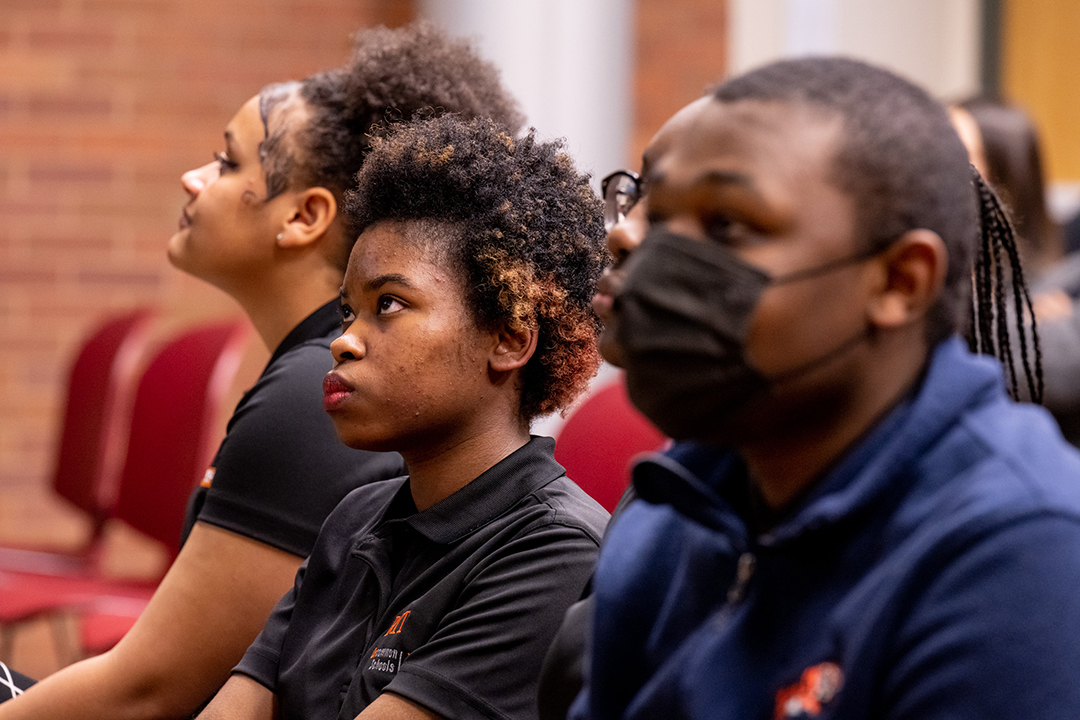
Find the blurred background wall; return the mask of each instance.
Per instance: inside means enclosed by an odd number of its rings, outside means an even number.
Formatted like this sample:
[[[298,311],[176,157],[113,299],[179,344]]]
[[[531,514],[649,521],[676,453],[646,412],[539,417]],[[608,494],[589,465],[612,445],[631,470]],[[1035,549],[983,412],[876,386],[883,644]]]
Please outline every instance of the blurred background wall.
[[[47,480],[66,362],[82,336],[107,312],[142,304],[159,305],[164,329],[240,311],[223,293],[170,268],[163,253],[185,198],[178,181],[182,171],[205,163],[221,145],[222,128],[241,103],[269,82],[301,77],[343,61],[353,29],[376,24],[398,25],[424,15],[478,40],[485,53],[498,64],[543,136],[567,135],[569,149],[598,177],[621,165],[636,168],[643,146],[665,119],[731,70],[740,71],[777,57],[824,52],[853,54],[895,68],[948,100],[983,89],[998,90],[1029,107],[1045,134],[1050,174],[1067,206],[1080,173],[1080,4],[1073,0],[548,0],[0,0],[0,493],[43,487]],[[237,389],[253,380],[267,354],[254,344]],[[0,494],[0,532],[12,507]]]
[[[712,0],[680,0],[677,13],[667,0],[611,0],[565,1],[555,11],[551,2],[493,0],[469,9],[470,2],[389,0],[1,0],[0,5],[0,493],[0,536],[15,523],[17,535],[42,518],[26,513],[25,491],[33,493],[47,483],[67,361],[83,336],[105,313],[145,303],[162,307],[161,333],[200,320],[240,312],[225,294],[170,267],[163,254],[185,199],[178,178],[183,171],[207,162],[221,148],[223,127],[242,103],[269,82],[301,77],[341,63],[349,50],[349,33],[367,25],[400,25],[423,13],[443,22],[456,33],[478,38],[484,51],[499,64],[544,136],[568,135],[570,148],[599,176],[635,160],[650,135],[663,120],[723,75],[726,56],[726,4]],[[235,395],[258,374],[268,354],[254,340]]]
[[[221,146],[224,125],[241,104],[268,82],[303,76],[340,62],[347,51],[349,29],[376,23],[399,24],[412,18],[412,6],[389,0],[5,0],[0,3],[0,487],[42,483],[48,475],[62,383],[69,355],[96,320],[109,311],[146,303],[161,306],[165,321],[176,324],[239,311],[223,293],[172,269],[165,260],[164,245],[174,230],[185,198],[178,179],[184,170],[206,163]]]

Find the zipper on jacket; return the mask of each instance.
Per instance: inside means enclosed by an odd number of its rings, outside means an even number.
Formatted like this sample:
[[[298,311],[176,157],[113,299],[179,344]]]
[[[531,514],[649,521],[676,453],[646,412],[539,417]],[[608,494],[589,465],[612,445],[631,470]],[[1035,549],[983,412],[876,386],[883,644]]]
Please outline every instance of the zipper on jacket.
[[[747,587],[753,575],[756,565],[756,557],[750,552],[744,552],[739,557],[737,563],[736,576],[727,594],[727,601],[729,605],[735,605],[741,602],[745,596]]]

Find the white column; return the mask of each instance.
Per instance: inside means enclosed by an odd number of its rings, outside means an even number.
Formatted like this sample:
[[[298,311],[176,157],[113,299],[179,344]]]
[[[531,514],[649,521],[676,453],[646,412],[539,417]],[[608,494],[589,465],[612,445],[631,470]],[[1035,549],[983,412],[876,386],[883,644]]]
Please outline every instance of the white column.
[[[626,166],[632,121],[633,49],[634,45],[633,0],[417,0],[420,16],[433,20],[452,34],[474,39],[481,53],[501,69],[504,82],[520,101],[529,121],[543,139],[564,138],[578,168],[593,175],[593,186],[599,193],[599,180],[610,171]],[[563,421],[558,415],[539,420],[531,430],[540,435],[556,435]],[[615,369],[605,365],[592,385],[597,388],[613,380]]]
[[[451,33],[474,39],[482,53],[501,69],[505,83],[519,99],[531,125],[535,126],[545,140],[563,136],[580,169],[594,173],[594,181],[626,163],[632,118],[631,93],[633,53],[633,0],[418,0],[420,15],[435,21]]]
[[[813,54],[839,54],[859,58],[888,68],[922,85],[940,99],[950,100],[975,93],[979,90],[980,0],[731,0],[730,68],[734,75],[775,59]]]

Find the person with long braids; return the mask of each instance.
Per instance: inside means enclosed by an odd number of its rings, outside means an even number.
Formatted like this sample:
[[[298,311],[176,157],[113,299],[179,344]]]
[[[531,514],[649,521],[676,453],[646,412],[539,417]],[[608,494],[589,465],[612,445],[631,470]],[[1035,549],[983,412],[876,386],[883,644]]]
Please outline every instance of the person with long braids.
[[[397,127],[373,143],[349,208],[360,232],[341,289],[342,335],[331,344],[336,365],[324,382],[325,404],[343,441],[351,447],[401,452],[409,469],[408,478],[367,485],[351,493],[327,519],[307,563],[223,689],[200,716],[205,720],[304,718],[531,720],[537,717],[536,688],[542,658],[567,607],[577,599],[591,574],[607,513],[572,482],[554,459],[554,440],[528,435],[532,419],[564,408],[585,389],[601,362],[596,345],[599,324],[590,304],[605,258],[599,201],[558,143],[541,143],[533,132],[517,140],[493,122],[445,117]]]
[[[983,98],[973,98],[951,109],[953,119],[975,165],[984,167],[986,179],[1002,199],[1019,235],[1019,247],[1030,282],[1032,303],[1038,321],[1040,346],[1045,383],[1042,403],[1055,417],[1064,436],[1075,446],[1080,446],[1080,314],[1077,304],[1080,293],[1080,256],[1074,254],[1063,259],[1063,243],[1060,230],[1050,217],[1047,209],[1038,136],[1032,120],[1022,108]]]
[[[676,442],[668,451],[639,463],[632,476],[638,496],[605,538],[593,585],[596,603],[584,689],[570,712],[576,720],[664,718],[1072,718],[1080,702],[1080,458],[1062,439],[1047,411],[1008,396],[1040,394],[1039,350],[1012,227],[995,194],[974,172],[944,109],[919,88],[891,73],[850,59],[810,58],[775,63],[733,79],[680,112],[680,130],[638,184],[648,190],[648,234],[626,263],[626,277],[613,300],[616,338],[632,401]]]
[[[360,486],[405,474],[400,456],[352,450],[341,443],[322,407],[322,378],[332,365],[329,343],[341,333],[337,294],[357,228],[341,207],[367,152],[372,125],[420,114],[451,112],[466,117],[493,117],[514,132],[523,119],[491,64],[480,59],[467,43],[451,39],[429,24],[390,30],[382,28],[359,33],[352,58],[343,66],[299,81],[268,86],[244,104],[226,127],[224,150],[210,163],[184,174],[181,182],[190,197],[167,251],[173,265],[226,291],[242,305],[272,356],[262,375],[237,406],[216,456],[188,507],[186,543],[141,617],[114,649],[58,672],[0,706],[0,719],[187,718],[225,682],[311,550],[323,520],[347,493]]]

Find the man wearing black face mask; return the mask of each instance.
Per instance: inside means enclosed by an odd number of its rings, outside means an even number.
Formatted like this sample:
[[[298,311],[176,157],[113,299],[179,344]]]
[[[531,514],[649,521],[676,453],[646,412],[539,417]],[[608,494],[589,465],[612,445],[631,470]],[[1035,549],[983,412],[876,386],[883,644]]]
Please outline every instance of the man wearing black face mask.
[[[763,293],[771,286],[813,280],[884,252],[875,245],[838,259],[775,276],[748,263],[722,243],[705,242],[658,229],[649,233],[643,246],[627,264],[628,278],[620,296],[618,343],[624,357],[629,391],[637,407],[671,437],[724,441],[727,418],[758,396],[836,359],[872,334],[869,324],[821,355],[767,376],[755,369],[747,357],[746,343],[752,319]]]
[[[626,281],[614,301],[618,343],[632,399],[677,445],[634,469],[639,495],[606,540],[594,581],[596,604],[588,680],[570,715],[577,720],[668,718],[1072,718],[1080,700],[1080,457],[1063,442],[1045,411],[1008,400],[999,363],[972,355],[956,336],[973,313],[972,346],[1001,355],[1013,386],[1026,379],[1033,397],[1040,391],[1035,337],[1021,326],[1013,359],[1002,304],[1026,293],[1018,266],[1005,264],[1016,250],[996,198],[980,179],[973,185],[964,150],[941,107],[920,90],[891,74],[851,60],[809,59],[775,64],[733,80],[683,111],[683,129],[647,174],[650,233],[628,264]],[[1000,269],[1016,280],[1011,289],[992,284]],[[976,254],[979,218],[984,252]]]

